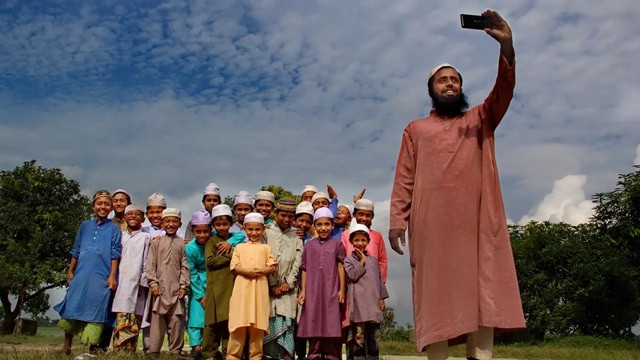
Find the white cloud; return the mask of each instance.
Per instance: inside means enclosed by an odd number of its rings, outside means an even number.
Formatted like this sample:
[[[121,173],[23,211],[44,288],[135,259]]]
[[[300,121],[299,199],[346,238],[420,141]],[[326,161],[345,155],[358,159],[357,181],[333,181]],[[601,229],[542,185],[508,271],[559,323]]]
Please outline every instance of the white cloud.
[[[523,225],[531,221],[541,221],[564,222],[575,225],[588,222],[593,213],[594,203],[586,198],[583,188],[588,178],[583,175],[568,175],[554,182],[553,190],[537,205],[526,215],[521,218],[518,223]]]

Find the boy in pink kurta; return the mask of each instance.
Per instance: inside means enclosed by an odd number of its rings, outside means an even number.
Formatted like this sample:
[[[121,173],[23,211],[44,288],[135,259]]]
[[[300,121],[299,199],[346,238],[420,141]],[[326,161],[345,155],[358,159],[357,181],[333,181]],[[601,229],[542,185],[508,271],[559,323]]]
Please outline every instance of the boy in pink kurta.
[[[408,224],[417,350],[427,350],[427,356],[442,359],[446,358],[447,341],[468,335],[468,357],[491,358],[493,328],[510,329],[524,328],[525,324],[496,165],[494,146],[494,131],[507,110],[515,84],[515,60],[510,27],[496,11],[488,10],[482,14],[491,20],[492,27],[484,30],[500,43],[501,51],[496,82],[492,91],[482,104],[464,112],[464,105],[456,115],[443,111],[432,111],[429,117],[413,121],[404,130],[391,199],[389,237],[392,248],[402,255],[398,239],[404,244],[404,232]],[[464,97],[461,90],[462,78],[451,65],[443,64],[432,71],[429,78],[429,92],[436,108],[444,108]],[[476,346],[476,340],[481,337],[486,340],[486,346]]]

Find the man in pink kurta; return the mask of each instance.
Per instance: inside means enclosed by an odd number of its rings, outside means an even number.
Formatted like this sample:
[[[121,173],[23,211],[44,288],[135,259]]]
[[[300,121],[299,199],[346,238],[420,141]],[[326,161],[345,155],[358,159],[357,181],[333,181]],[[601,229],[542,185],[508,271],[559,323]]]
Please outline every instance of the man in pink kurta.
[[[525,324],[496,165],[494,145],[494,131],[507,110],[515,84],[515,59],[510,28],[504,19],[495,11],[487,10],[482,15],[490,19],[492,26],[484,31],[500,43],[500,55],[496,82],[491,92],[482,104],[466,112],[466,100],[461,89],[462,77],[451,65],[437,66],[429,76],[429,92],[435,108],[428,117],[411,122],[404,130],[391,199],[389,240],[392,248],[399,253],[403,253],[398,240],[404,245],[404,233],[408,225],[416,338],[418,351],[427,350],[428,359],[446,358],[447,342],[467,337],[467,355],[471,358],[491,358],[493,329],[513,329],[524,328]],[[490,344],[478,345],[478,337],[483,337]]]

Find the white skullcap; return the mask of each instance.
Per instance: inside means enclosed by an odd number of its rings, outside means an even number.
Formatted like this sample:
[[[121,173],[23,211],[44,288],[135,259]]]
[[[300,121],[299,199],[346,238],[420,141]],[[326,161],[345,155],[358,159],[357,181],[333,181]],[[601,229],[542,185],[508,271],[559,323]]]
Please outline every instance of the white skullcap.
[[[373,213],[374,209],[374,204],[371,200],[367,199],[361,199],[356,202],[354,206],[354,210],[357,209],[372,211]]]
[[[167,208],[162,211],[162,216],[163,220],[165,217],[177,217],[181,219],[181,213],[179,209],[175,208]]]
[[[165,197],[160,193],[157,192],[152,194],[147,198],[147,207],[152,206],[157,206],[166,207],[167,206]]]
[[[202,210],[194,213],[191,218],[191,225],[210,225],[212,221],[211,215],[208,211],[204,210]]]
[[[207,195],[216,195],[220,196],[220,190],[217,184],[213,183],[211,183],[207,185],[204,191],[204,194]]]
[[[333,214],[330,209],[326,208],[327,207],[322,207],[315,211],[313,221],[314,219],[314,223],[317,219],[324,218],[328,218],[332,219],[334,218]]]
[[[302,191],[302,195],[303,194],[308,191],[314,191],[312,192],[317,193],[319,191],[318,188],[313,185],[305,185]]]
[[[245,216],[244,223],[245,227],[247,223],[257,223],[264,224],[264,217],[260,214],[255,212],[251,212]]]
[[[239,204],[247,204],[253,206],[253,200],[250,193],[244,190],[239,192],[235,195],[234,200],[234,207]]]
[[[297,205],[296,210],[296,215],[301,214],[308,214],[312,216],[314,215],[313,207],[312,206],[311,202],[306,201],[302,201]]]
[[[324,198],[328,201],[330,200],[329,196],[326,193],[322,192],[315,192],[317,193],[313,195],[311,203],[313,204],[317,199]]]
[[[125,209],[124,214],[126,215],[128,212],[133,211],[139,211],[143,213],[144,215],[144,208],[141,206],[137,204],[129,204]]]
[[[274,204],[275,204],[275,195],[272,193],[268,191],[260,191],[255,195],[255,199],[256,203],[258,200],[267,200]]]
[[[113,192],[112,197],[119,193],[125,194],[129,201],[131,201],[131,196],[126,190],[122,189],[118,189]]]
[[[446,63],[442,63],[442,64],[435,66],[430,72],[428,78],[429,79],[439,70],[447,67],[452,68],[457,71],[453,65]]]
[[[338,207],[338,208],[343,207],[345,207],[348,211],[350,213],[352,212],[351,207],[348,205],[344,204],[340,204]]]
[[[354,226],[350,227],[349,232],[350,230],[350,234],[352,234],[358,231],[362,231],[368,234],[369,234],[369,230],[367,226],[362,224],[355,224]]]
[[[220,216],[227,216],[232,217],[232,214],[231,209],[228,205],[224,204],[220,204],[215,206],[212,210],[211,215],[212,219],[217,217]]]

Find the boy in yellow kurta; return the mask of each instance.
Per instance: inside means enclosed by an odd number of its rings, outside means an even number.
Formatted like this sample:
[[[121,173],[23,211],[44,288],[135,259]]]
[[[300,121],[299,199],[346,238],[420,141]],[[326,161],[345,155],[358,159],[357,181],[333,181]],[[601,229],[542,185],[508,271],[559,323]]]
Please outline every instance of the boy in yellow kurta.
[[[229,323],[230,336],[227,351],[227,360],[237,360],[241,358],[245,341],[249,337],[249,359],[254,360],[261,360],[263,354],[262,350],[264,333],[268,332],[270,307],[269,292],[267,275],[274,273],[278,263],[273,256],[269,245],[260,243],[261,236],[264,231],[264,217],[258,213],[250,213],[245,216],[244,228],[250,242],[238,244],[234,250],[229,268],[236,276],[230,302]]]

